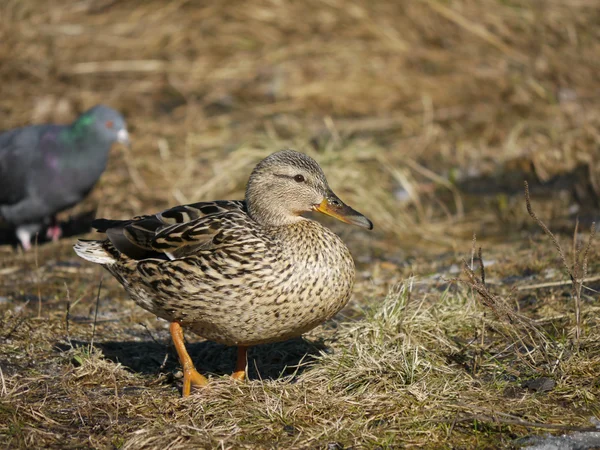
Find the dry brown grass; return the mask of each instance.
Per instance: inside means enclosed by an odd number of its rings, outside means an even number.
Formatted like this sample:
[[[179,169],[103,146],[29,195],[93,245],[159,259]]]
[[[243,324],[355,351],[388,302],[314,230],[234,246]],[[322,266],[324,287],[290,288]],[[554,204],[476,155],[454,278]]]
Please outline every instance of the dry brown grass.
[[[238,194],[252,162],[265,152],[287,144],[306,151],[312,146],[344,158],[343,165],[332,156],[328,173],[347,174],[349,164],[374,159],[372,166],[394,168],[373,183],[371,171],[350,177],[342,186],[376,187],[387,193],[404,188],[416,206],[417,214],[402,214],[407,207],[384,202],[385,208],[370,210],[385,231],[410,233],[445,216],[445,206],[451,215],[456,206],[430,203],[427,184],[439,185],[446,176],[457,180],[472,172],[494,174],[503,163],[524,158],[531,163],[531,176],[545,179],[591,159],[590,150],[598,145],[600,118],[597,100],[598,9],[590,1],[542,2],[457,1],[449,5],[438,1],[356,3],[311,1],[296,5],[271,1],[198,3],[190,1],[160,2],[66,2],[51,10],[36,1],[6,1],[2,7],[0,79],[4,88],[0,116],[4,128],[51,119],[66,120],[98,101],[107,103],[125,112],[136,140],[130,158],[114,154],[112,169],[103,179],[102,213],[125,216],[155,203],[157,207],[206,195]],[[233,162],[236,172],[223,184],[205,182]],[[443,176],[432,180],[420,167]],[[358,148],[360,155],[347,156]]]
[[[317,157],[337,194],[374,220],[377,233],[370,234],[328,222],[347,241],[358,262],[359,274],[354,297],[344,313],[302,340],[252,349],[249,383],[235,385],[225,375],[233,369],[233,351],[189,336],[191,352],[200,369],[211,375],[211,386],[186,400],[179,399],[179,373],[165,325],[134,305],[114,280],[104,276],[94,340],[90,347],[101,270],[75,259],[69,239],[25,255],[0,247],[0,441],[8,448],[384,448],[408,446],[464,448],[514,446],[516,437],[590,427],[590,417],[599,417],[598,242],[591,243],[585,287],[580,290],[578,328],[568,285],[553,244],[542,237],[528,216],[521,195],[522,179],[529,179],[537,213],[550,226],[565,249],[570,249],[573,224],[565,212],[574,203],[571,196],[539,188],[539,183],[587,164],[591,171],[577,176],[568,190],[577,191],[581,215],[589,215],[582,193],[598,193],[599,99],[600,9],[593,0],[460,0],[280,2],[263,0],[225,2],[74,0],[55,5],[35,0],[6,0],[0,6],[0,122],[4,128],[52,120],[67,122],[85,108],[101,101],[125,112],[132,136],[133,150],[113,149],[110,166],[92,196],[78,211],[98,204],[98,214],[116,218],[154,211],[175,203],[242,196],[245,181],[254,163],[275,149],[290,146]],[[475,232],[486,263],[485,283],[467,271],[464,283],[454,284]],[[493,194],[484,199],[460,192],[461,183],[479,175]],[[521,384],[544,375],[557,383],[550,392],[528,392]],[[516,180],[518,197],[501,189]],[[578,348],[574,345],[576,329],[582,330]]]
[[[309,344],[298,342],[256,348],[251,355],[251,381],[242,384],[233,382],[225,375],[233,364],[233,353],[214,345],[192,344],[192,353],[202,355],[198,367],[214,366],[210,387],[182,400],[169,374],[177,367],[174,353],[167,350],[168,332],[161,322],[148,322],[157,344],[137,322],[150,317],[127,302],[105,306],[97,332],[97,348],[89,348],[94,296],[73,311],[88,310],[87,321],[70,322],[72,345],[67,344],[64,313],[55,312],[45,321],[9,312],[3,316],[3,346],[2,429],[10,447],[46,445],[52,447],[85,445],[124,448],[246,447],[325,448],[335,442],[342,448],[350,446],[382,447],[412,445],[473,447],[491,443],[509,445],[515,438],[539,428],[562,431],[592,427],[588,417],[599,415],[597,373],[600,368],[600,343],[595,333],[585,333],[577,353],[557,330],[544,332],[553,344],[524,349],[501,330],[507,325],[487,315],[471,301],[469,290],[444,283],[435,285],[410,279],[392,288],[384,300],[374,301],[359,320],[339,320],[335,329],[321,329],[309,334]],[[532,393],[520,387],[522,381],[544,375],[553,378],[558,385],[552,392]],[[587,332],[598,326],[591,310],[583,316]],[[480,344],[476,331],[482,319],[487,327],[485,342]],[[287,376],[277,376],[287,363],[296,365]],[[165,352],[170,357],[166,366],[160,368]]]

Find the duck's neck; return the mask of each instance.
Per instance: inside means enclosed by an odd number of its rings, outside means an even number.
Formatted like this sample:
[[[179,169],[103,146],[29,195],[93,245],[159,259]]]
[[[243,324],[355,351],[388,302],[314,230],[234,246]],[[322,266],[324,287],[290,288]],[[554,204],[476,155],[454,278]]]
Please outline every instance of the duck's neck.
[[[278,199],[271,199],[269,193],[263,194],[263,193],[254,195],[254,192],[250,191],[246,196],[247,211],[250,217],[263,226],[269,228],[289,226],[308,220],[298,214],[291,213],[286,204],[282,204]]]
[[[271,229],[269,233],[279,244],[279,249],[283,256],[282,260],[293,264],[302,274],[305,269],[316,270],[320,273],[327,273],[341,265],[348,268],[354,267],[352,258],[345,244],[336,234],[316,221],[304,218],[300,222],[287,226]]]

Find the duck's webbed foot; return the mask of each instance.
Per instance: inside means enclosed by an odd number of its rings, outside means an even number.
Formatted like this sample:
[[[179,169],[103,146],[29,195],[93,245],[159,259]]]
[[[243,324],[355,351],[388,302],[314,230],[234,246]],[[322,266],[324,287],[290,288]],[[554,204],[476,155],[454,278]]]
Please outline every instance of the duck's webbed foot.
[[[245,380],[246,376],[247,354],[247,347],[242,346],[238,346],[238,352],[236,366],[235,370],[231,376],[235,380],[241,381]]]
[[[189,396],[191,391],[191,386],[206,386],[208,382],[207,378],[197,372],[191,359],[185,347],[182,328],[179,322],[172,322],[170,326],[170,331],[182,368],[184,377],[183,384],[183,389],[182,393],[183,397]]]

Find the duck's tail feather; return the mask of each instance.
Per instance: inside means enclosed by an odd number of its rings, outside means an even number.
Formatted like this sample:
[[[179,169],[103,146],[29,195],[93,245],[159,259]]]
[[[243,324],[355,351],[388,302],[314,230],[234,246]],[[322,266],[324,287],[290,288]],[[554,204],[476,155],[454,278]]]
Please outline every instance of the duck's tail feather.
[[[108,240],[103,241],[91,240],[78,240],[77,244],[74,245],[75,252],[82,258],[95,263],[105,265],[111,265],[116,263],[119,257],[119,253]]]

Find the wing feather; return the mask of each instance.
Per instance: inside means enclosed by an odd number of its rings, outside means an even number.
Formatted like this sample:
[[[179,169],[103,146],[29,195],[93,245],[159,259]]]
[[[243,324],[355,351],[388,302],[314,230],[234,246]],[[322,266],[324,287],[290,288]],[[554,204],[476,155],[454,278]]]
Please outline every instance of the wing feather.
[[[149,258],[169,259],[178,258],[192,254],[201,249],[210,249],[222,242],[222,232],[225,222],[248,219],[244,201],[215,201],[197,203],[177,206],[154,215],[139,216],[129,220],[118,220],[100,219],[93,221],[92,226],[100,232],[105,232],[115,248],[129,257],[137,260]]]

